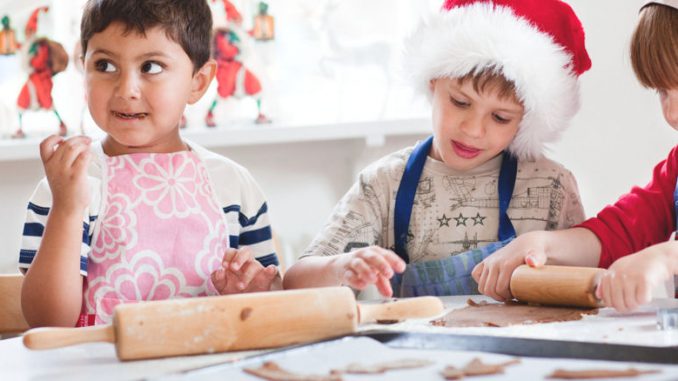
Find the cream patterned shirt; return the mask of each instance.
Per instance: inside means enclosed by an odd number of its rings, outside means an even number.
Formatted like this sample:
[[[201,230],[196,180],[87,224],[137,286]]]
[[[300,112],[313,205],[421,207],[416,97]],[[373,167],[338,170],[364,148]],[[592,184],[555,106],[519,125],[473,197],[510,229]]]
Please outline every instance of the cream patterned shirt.
[[[416,192],[408,234],[407,250],[411,261],[416,262],[445,258],[498,240],[498,179],[502,159],[500,155],[478,167],[466,172],[459,172],[428,156]],[[326,225],[313,241],[302,256],[319,255],[335,255],[371,245],[376,245],[390,249],[394,248],[393,217],[395,198],[405,165],[414,147],[410,147],[389,155],[370,165],[360,173],[358,180],[336,206]],[[508,213],[518,235],[531,231],[564,229],[583,221],[585,217],[574,175],[563,166],[549,159],[544,158],[534,161],[519,161],[516,182]]]

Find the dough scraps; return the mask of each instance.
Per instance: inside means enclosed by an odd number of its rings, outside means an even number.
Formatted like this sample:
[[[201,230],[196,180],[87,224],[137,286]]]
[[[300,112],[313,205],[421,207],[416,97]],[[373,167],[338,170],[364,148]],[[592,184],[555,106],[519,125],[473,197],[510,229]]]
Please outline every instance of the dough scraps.
[[[257,368],[243,368],[244,372],[269,381],[341,381],[342,379],[341,374],[317,375],[308,375],[300,374],[288,371],[282,368],[276,363],[272,361],[267,361]]]
[[[447,366],[440,374],[447,380],[455,380],[460,379],[466,376],[472,377],[475,376],[480,376],[498,374],[504,373],[504,367],[521,363],[520,359],[515,359],[497,364],[488,364],[484,363],[478,358],[474,358],[462,368],[457,368],[453,366]]]
[[[578,370],[573,370],[557,369],[551,374],[546,377],[554,379],[587,379],[610,378],[632,377],[636,377],[641,375],[659,373],[659,370],[638,370],[634,368],[629,368],[625,370],[600,369]]]
[[[597,314],[598,308],[591,308],[553,307],[520,304],[515,302],[501,303],[489,303],[484,301],[478,302],[468,299],[467,302],[468,306],[463,308],[453,310],[441,318],[430,322],[433,326],[454,327],[502,327],[520,324],[534,324],[580,320],[585,315]]]
[[[366,365],[355,363],[350,364],[342,369],[336,369],[331,371],[332,374],[339,374],[343,373],[348,374],[381,374],[391,370],[410,369],[424,367],[433,364],[433,361],[422,359],[402,359],[398,360],[374,364],[375,365]]]

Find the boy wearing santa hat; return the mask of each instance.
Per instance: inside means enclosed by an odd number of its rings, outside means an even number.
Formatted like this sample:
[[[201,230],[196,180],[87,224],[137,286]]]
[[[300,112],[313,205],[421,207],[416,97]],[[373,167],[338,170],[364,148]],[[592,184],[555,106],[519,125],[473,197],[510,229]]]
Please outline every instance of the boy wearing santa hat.
[[[563,229],[583,221],[584,214],[574,176],[561,165],[543,156],[544,144],[556,141],[579,107],[578,77],[592,66],[585,47],[582,25],[568,4],[558,0],[447,0],[440,11],[422,23],[406,43],[406,66],[417,88],[428,96],[432,105],[432,136],[416,145],[391,154],[370,165],[360,173],[358,181],[339,202],[326,225],[299,260],[285,275],[285,288],[341,285],[362,289],[373,283],[383,296],[477,294],[477,286],[470,273],[475,265],[519,235],[530,231]]]

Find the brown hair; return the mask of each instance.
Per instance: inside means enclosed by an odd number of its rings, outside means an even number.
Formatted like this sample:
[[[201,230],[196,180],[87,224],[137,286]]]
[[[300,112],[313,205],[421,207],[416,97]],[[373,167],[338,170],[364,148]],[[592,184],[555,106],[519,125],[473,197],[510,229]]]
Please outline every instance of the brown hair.
[[[498,97],[502,99],[510,99],[522,103],[519,99],[517,95],[515,84],[511,81],[507,79],[495,68],[489,68],[479,71],[472,71],[462,77],[457,78],[457,81],[461,84],[472,80],[473,89],[479,94],[488,91],[498,91]]]
[[[102,32],[113,22],[120,22],[126,26],[125,33],[133,31],[144,35],[146,29],[159,26],[164,29],[168,38],[180,45],[192,61],[194,68],[194,72],[198,70],[209,60],[212,23],[211,12],[206,0],[89,0],[84,9],[81,25],[81,41],[83,56],[86,52],[88,42],[94,34]]]
[[[651,4],[643,9],[638,23],[632,37],[630,49],[631,62],[635,73],[641,84],[646,87],[656,89],[667,89],[678,88],[678,10],[663,5]]]

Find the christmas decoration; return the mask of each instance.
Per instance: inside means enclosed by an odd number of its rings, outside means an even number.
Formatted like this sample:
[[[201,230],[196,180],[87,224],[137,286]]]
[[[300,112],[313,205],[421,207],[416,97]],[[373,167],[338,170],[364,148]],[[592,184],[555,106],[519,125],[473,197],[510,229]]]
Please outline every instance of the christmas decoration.
[[[254,24],[253,35],[256,40],[261,41],[268,41],[274,39],[274,17],[268,14],[268,4],[262,1],[258,5],[259,9],[259,13],[254,17]]]
[[[15,31],[11,28],[10,24],[10,20],[9,16],[5,15],[1,20],[2,26],[2,30],[0,30],[0,55],[11,55],[15,54],[20,45],[17,41],[15,35]]]
[[[67,67],[69,59],[68,55],[62,45],[57,42],[44,38],[40,38],[30,43],[28,51],[28,60],[30,71],[28,79],[22,88],[17,100],[17,104],[19,111],[19,128],[13,137],[20,138],[25,136],[22,124],[22,118],[25,111],[29,110],[49,110],[53,111],[59,122],[59,134],[65,136],[67,132],[66,126],[59,114],[53,105],[53,101],[51,93],[53,85],[52,77],[61,72]]]
[[[232,97],[241,98],[246,96],[254,98],[257,103],[258,114],[255,123],[270,123],[269,119],[261,112],[261,95],[262,87],[258,78],[248,67],[243,50],[243,39],[251,38],[249,34],[242,30],[242,16],[235,6],[229,0],[223,0],[224,10],[226,14],[227,26],[216,28],[213,39],[213,54],[217,64],[216,80],[218,84],[216,97],[212,103],[205,118],[205,122],[208,127],[215,127],[217,124],[214,118],[214,110],[218,104],[219,100]]]

